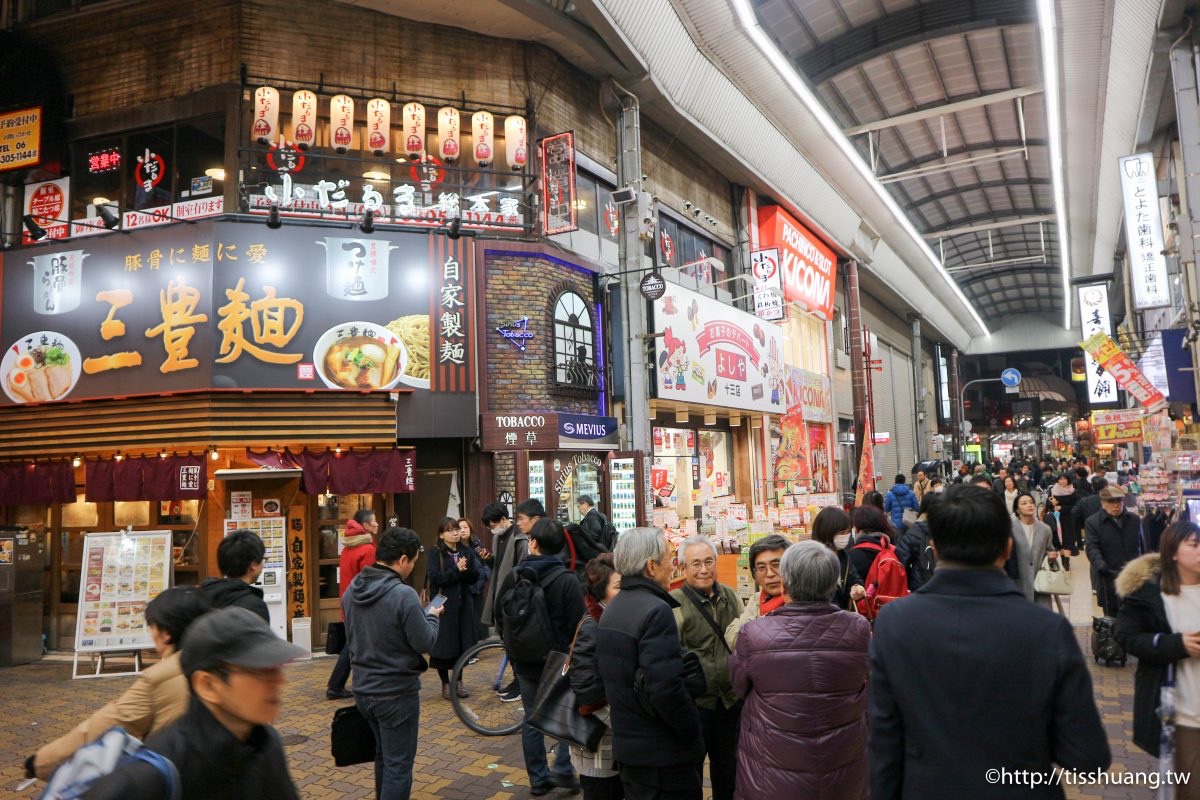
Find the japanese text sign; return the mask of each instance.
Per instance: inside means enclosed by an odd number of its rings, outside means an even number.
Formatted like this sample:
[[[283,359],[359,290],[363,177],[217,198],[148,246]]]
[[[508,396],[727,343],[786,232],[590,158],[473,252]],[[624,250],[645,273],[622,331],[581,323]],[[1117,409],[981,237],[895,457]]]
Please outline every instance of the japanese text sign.
[[[831,319],[834,300],[836,269],[836,257],[833,251],[819,240],[814,234],[777,206],[760,207],[758,215],[760,242],[764,247],[778,248],[784,297],[787,302],[796,302],[826,320]]]
[[[573,132],[566,132],[543,139],[541,143],[542,155],[542,185],[545,232],[547,236],[578,230],[575,176],[575,153]]]
[[[1094,284],[1078,287],[1081,334],[1085,339],[1097,333],[1110,334],[1111,330],[1107,284]],[[1116,380],[1089,354],[1085,354],[1085,365],[1089,404],[1093,406],[1116,403],[1118,399]]]
[[[42,161],[41,142],[41,130],[42,108],[39,106],[0,113],[0,172],[37,166]]]
[[[1164,251],[1162,224],[1157,185],[1157,178],[1153,155],[1147,152],[1120,158],[1119,165],[1123,200],[1126,238],[1130,265],[1130,278],[1134,296],[1134,306],[1138,310],[1171,305]]]
[[[1104,333],[1097,333],[1080,343],[1084,350],[1094,357],[1104,369],[1113,375],[1119,385],[1128,392],[1149,411],[1155,411],[1166,402],[1163,394],[1148,380],[1110,336]]]

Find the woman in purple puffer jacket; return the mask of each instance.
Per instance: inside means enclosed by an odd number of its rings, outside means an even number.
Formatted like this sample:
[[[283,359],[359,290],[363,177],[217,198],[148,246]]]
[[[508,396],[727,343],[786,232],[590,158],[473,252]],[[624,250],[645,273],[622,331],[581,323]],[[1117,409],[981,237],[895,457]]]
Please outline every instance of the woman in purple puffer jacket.
[[[736,797],[740,800],[770,800],[795,797],[816,800],[866,800],[868,793],[866,749],[869,624],[863,616],[838,609],[830,600],[837,585],[840,565],[835,554],[819,542],[806,541],[787,548],[780,567],[788,604],[743,626],[728,664],[735,693],[744,700],[738,745]]]

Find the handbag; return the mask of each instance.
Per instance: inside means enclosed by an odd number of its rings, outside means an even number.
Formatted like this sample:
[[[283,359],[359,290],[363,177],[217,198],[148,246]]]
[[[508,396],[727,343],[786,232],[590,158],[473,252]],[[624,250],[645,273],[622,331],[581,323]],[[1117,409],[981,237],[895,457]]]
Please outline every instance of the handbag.
[[[1036,593],[1054,595],[1070,595],[1072,591],[1069,573],[1059,564],[1058,560],[1051,560],[1046,556],[1035,576],[1034,587]]]
[[[335,765],[341,767],[375,761],[376,741],[373,730],[356,705],[338,708],[334,715],[331,730],[331,749]]]
[[[551,737],[594,753],[608,728],[603,722],[592,715],[582,715],[578,709],[578,700],[568,678],[575,642],[582,627],[582,621],[567,655],[551,650],[539,681],[538,690],[525,721],[529,727]]]
[[[346,637],[345,624],[342,622],[332,622],[328,624],[325,646],[325,653],[328,655],[339,655],[343,650],[346,644]]]
[[[913,525],[918,521],[919,515],[918,511],[913,509],[905,509],[902,514],[902,524],[905,528]]]

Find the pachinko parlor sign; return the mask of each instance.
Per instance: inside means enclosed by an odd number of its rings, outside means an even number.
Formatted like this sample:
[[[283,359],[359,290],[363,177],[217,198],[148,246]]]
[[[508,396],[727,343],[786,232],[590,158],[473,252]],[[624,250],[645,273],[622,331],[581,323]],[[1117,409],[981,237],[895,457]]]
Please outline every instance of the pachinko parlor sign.
[[[310,229],[202,223],[192,226],[149,229],[130,236],[106,237],[11,255],[4,259],[0,368],[1,404],[23,404],[204,389],[307,389],[470,393],[474,391],[472,328],[474,271],[471,250],[443,237],[396,233],[367,236],[321,236]],[[411,292],[413,285],[428,287],[429,291]]]

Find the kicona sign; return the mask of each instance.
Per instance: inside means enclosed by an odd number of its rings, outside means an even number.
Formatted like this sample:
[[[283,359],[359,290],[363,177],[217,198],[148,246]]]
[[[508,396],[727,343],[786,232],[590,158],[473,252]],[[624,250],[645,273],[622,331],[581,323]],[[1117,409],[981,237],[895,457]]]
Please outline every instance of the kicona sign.
[[[760,247],[778,248],[780,257],[784,298],[789,302],[796,302],[825,319],[831,319],[834,302],[836,255],[809,230],[777,206],[759,208]]]

